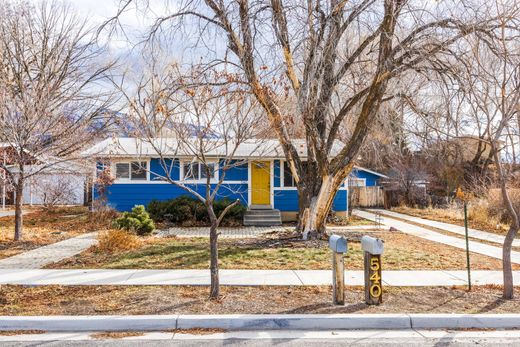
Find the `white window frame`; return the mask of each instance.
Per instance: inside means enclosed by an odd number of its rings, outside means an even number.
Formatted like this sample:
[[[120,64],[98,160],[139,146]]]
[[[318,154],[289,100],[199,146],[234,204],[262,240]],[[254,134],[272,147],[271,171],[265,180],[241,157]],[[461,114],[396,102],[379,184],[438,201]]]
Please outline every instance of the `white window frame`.
[[[361,187],[366,187],[366,178],[349,177],[347,180],[347,187]],[[351,186],[350,183],[352,181],[362,182],[362,184],[360,185],[353,185]]]
[[[184,160],[180,159],[180,181],[186,184],[197,184],[206,183],[207,179],[201,177],[202,169],[201,164],[203,167],[204,163],[202,161],[194,160]],[[185,175],[184,168],[185,164],[190,164],[192,163],[198,163],[199,167],[199,178],[195,179],[196,178],[190,179],[185,179]],[[218,160],[209,160],[205,163],[210,164],[214,164],[215,168],[214,177],[210,179],[210,183],[217,183],[219,179],[219,172],[220,168]]]
[[[297,187],[295,186],[285,186],[285,172],[284,168],[285,164],[287,161],[283,160],[280,160],[280,190],[297,190]]]
[[[111,169],[113,173],[115,178],[114,183],[125,183],[138,184],[143,183],[150,182],[150,159],[122,159],[120,160],[113,161],[111,165]],[[132,170],[131,165],[133,162],[146,163],[146,179],[132,180]],[[116,178],[117,172],[116,165],[119,164],[129,164],[129,178]]]

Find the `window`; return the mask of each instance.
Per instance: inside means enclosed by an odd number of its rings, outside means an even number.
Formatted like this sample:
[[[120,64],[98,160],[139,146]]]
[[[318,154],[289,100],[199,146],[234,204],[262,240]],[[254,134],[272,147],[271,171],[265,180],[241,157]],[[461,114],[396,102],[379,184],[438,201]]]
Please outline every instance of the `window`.
[[[362,187],[366,186],[366,180],[363,178],[348,177],[348,186],[351,187]]]
[[[119,179],[129,179],[130,177],[129,163],[117,163],[116,166],[116,178]]]
[[[116,179],[127,180],[147,180],[147,162],[141,162],[135,161],[133,162],[116,163]]]
[[[296,187],[296,183],[291,172],[290,167],[288,162],[284,161],[283,164],[283,187]],[[307,162],[302,162],[303,169],[304,173],[307,169]]]
[[[210,178],[215,180],[216,176],[216,163],[209,163],[205,164],[201,162],[187,162],[183,164],[184,180],[191,180],[195,181],[204,180],[207,178],[207,172],[209,169]]]
[[[131,165],[131,179],[134,180],[146,180],[147,178],[147,163],[145,162],[132,162]]]

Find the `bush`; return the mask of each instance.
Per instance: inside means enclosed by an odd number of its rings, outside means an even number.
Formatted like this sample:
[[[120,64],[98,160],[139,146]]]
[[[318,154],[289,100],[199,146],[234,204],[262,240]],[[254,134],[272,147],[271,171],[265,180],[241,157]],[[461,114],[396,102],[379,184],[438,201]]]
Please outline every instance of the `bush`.
[[[119,216],[119,213],[114,209],[108,206],[104,205],[98,205],[94,204],[93,210],[89,212],[88,217],[88,222],[90,226],[94,229],[107,229],[112,227],[115,219]]]
[[[140,235],[146,235],[151,233],[155,228],[154,222],[150,217],[148,213],[143,205],[137,205],[133,207],[131,212],[124,212],[121,217],[117,218],[114,222],[114,225],[116,228],[134,232]]]
[[[140,243],[136,235],[127,231],[123,230],[113,230],[106,231],[99,234],[98,239],[98,243],[97,248],[99,251],[111,253],[114,252],[131,250],[139,247]]]
[[[169,222],[175,224],[186,226],[195,225],[207,225],[209,222],[209,217],[205,205],[197,199],[186,196],[179,196],[181,197],[166,201],[153,200],[148,204],[147,209],[152,219],[156,222]],[[245,206],[237,205],[230,209],[223,220],[221,225],[237,225],[242,223],[243,216],[246,210]],[[227,198],[225,199],[214,201],[214,211],[217,216],[229,205],[234,202]]]

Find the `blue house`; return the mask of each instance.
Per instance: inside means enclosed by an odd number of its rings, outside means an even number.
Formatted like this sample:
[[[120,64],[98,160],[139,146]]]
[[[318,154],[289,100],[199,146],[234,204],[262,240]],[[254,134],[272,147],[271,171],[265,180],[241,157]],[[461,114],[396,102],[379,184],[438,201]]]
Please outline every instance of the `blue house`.
[[[187,185],[204,196],[206,177],[202,165],[185,151],[175,144],[175,139],[158,139],[154,145],[131,138],[114,138],[102,141],[88,151],[89,155],[97,157],[97,171],[108,167],[115,180],[107,189],[107,204],[120,211],[127,211],[137,204],[147,205],[151,200],[167,200],[183,195],[190,195],[184,189],[164,180],[166,176],[182,184]],[[280,222],[296,220],[298,208],[298,197],[296,185],[277,140],[263,140],[261,145],[254,141],[241,144],[235,153],[233,167],[227,170],[217,198],[239,199],[249,210],[244,224],[257,225],[276,224]],[[376,186],[380,178],[385,176],[379,173],[356,166],[351,175],[336,194],[332,208],[339,216],[345,216],[348,210],[348,186]],[[215,185],[219,180],[223,163],[220,158],[224,157],[222,148],[215,147],[209,150],[206,156],[213,167],[211,180]],[[296,140],[295,144],[302,157],[306,151],[303,140]],[[94,189],[94,199],[99,197]]]

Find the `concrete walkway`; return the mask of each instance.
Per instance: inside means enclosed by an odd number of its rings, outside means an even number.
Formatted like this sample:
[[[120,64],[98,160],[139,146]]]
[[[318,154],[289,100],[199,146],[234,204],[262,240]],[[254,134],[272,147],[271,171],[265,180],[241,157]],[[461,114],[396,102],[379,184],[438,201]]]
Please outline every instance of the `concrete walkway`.
[[[96,238],[97,233],[93,232],[68,239],[52,244],[35,249],[7,258],[0,260],[0,269],[37,269],[52,263],[57,262],[63,259],[71,257],[85,250],[98,242]]]
[[[0,218],[4,217],[13,216],[15,215],[15,210],[4,210],[0,209]],[[22,213],[22,215],[25,215],[32,212],[32,211],[23,210]]]
[[[380,213],[385,216],[394,217],[407,221],[434,228],[464,236],[465,234],[465,227],[456,225],[422,218],[421,218],[383,209],[371,209],[368,211],[373,212]],[[505,237],[501,235],[470,228],[468,228],[468,235],[473,238],[499,244],[503,244]],[[520,239],[513,240],[513,246],[520,247]]]
[[[461,249],[466,249],[465,239],[461,238],[449,236],[425,228],[388,217],[384,217],[380,224],[389,227],[393,227],[401,232],[425,239],[431,241],[447,245]],[[469,248],[471,252],[481,254],[498,259],[502,259],[502,248],[474,241],[469,241]],[[358,216],[370,220],[375,221],[376,217],[375,213],[364,211],[356,210],[352,212]],[[520,264],[520,252],[512,251],[511,254],[511,261],[515,264]]]
[[[14,210],[1,210],[0,208],[0,218],[9,216],[13,216],[15,214]]]
[[[210,275],[209,270],[141,270],[75,269],[65,270],[43,269],[26,270],[20,269],[2,269],[0,273],[0,284],[27,285],[210,285]],[[332,270],[220,270],[220,284],[231,286],[298,286],[331,285]],[[466,271],[460,271],[383,271],[382,278],[384,285],[391,286],[441,286],[466,285]],[[472,271],[472,283],[476,285],[494,284],[498,285],[502,284],[502,273],[498,271]],[[359,286],[364,285],[364,276],[362,271],[345,271],[345,283],[350,286]],[[514,279],[516,283],[520,282],[520,271],[514,271]]]

